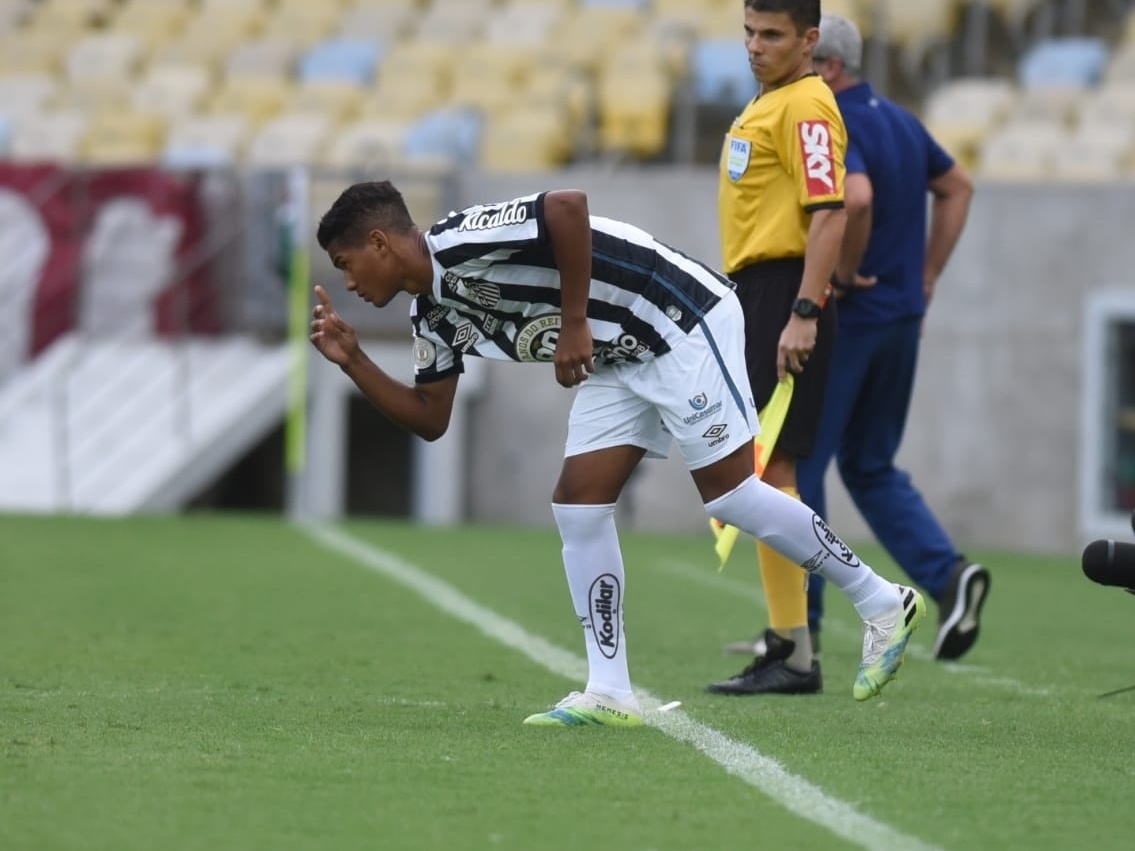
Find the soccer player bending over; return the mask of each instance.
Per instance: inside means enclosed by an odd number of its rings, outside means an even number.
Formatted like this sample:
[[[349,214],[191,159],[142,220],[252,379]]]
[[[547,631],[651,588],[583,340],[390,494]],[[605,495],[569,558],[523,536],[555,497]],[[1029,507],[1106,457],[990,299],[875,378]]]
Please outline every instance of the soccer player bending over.
[[[557,383],[579,388],[570,414],[565,459],[552,502],[572,603],[584,629],[589,671],[587,685],[525,724],[640,726],[644,717],[631,688],[623,630],[624,570],[614,518],[615,502],[642,457],[664,457],[676,440],[708,514],[759,539],[805,569],[823,576],[846,595],[865,622],[862,660],[852,690],[858,701],[877,695],[899,670],[907,643],[927,607],[917,590],[886,582],[845,545],[813,511],[753,476],[753,438],[759,429],[744,362],[744,320],[730,281],[630,224],[591,215],[583,191],[554,191],[456,211],[424,232],[413,223],[399,191],[389,182],[370,182],[347,188],[320,221],[317,238],[353,293],[380,308],[402,292],[412,293],[414,386],[395,381],[365,355],[351,326],[336,312],[326,291],[317,285],[311,341],[328,360],[339,365],[374,406],[396,424],[430,441],[445,434],[465,356],[554,364]]]

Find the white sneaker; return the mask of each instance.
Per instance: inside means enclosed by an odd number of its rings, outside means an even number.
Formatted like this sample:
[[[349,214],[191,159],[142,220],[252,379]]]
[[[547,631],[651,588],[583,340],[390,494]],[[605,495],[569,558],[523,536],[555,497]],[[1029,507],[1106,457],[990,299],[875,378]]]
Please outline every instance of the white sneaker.
[[[877,619],[865,622],[862,660],[853,688],[853,695],[856,700],[864,701],[879,694],[883,687],[895,677],[904,660],[904,653],[910,638],[926,614],[927,606],[922,596],[916,589],[896,584],[901,601],[899,606]]]
[[[582,726],[591,725],[629,727],[643,726],[643,716],[641,708],[633,697],[628,701],[619,701],[608,696],[593,692],[583,692],[573,691],[549,711],[532,715],[526,718],[523,723],[527,725],[542,726]]]

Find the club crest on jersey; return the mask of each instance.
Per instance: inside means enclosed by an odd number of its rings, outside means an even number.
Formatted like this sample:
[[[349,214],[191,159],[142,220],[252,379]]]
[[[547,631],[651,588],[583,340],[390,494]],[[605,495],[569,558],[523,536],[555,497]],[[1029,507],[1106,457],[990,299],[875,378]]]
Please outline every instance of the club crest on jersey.
[[[414,339],[413,348],[413,358],[416,369],[424,369],[430,367],[436,362],[436,347],[434,343],[424,338],[419,337]]]
[[[726,167],[729,178],[734,182],[738,181],[745,173],[749,166],[751,150],[751,142],[729,135],[727,139],[727,150]]]
[[[560,314],[549,314],[533,318],[518,329],[515,346],[517,360],[527,362],[553,362],[561,324]]]
[[[818,197],[830,195],[836,193],[835,171],[829,122],[825,120],[801,121],[797,126],[805,169],[808,197]]]
[[[528,220],[528,211],[527,204],[519,199],[502,204],[484,207],[465,216],[459,227],[459,231],[468,231],[485,230],[497,227],[522,224]]]

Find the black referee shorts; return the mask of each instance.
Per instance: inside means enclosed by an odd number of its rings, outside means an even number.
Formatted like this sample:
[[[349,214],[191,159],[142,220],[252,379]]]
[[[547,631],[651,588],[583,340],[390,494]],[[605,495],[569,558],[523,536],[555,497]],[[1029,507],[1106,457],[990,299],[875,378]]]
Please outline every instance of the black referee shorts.
[[[804,266],[803,258],[786,258],[762,262],[740,269],[729,276],[737,285],[736,291],[745,315],[746,340],[745,349],[750,383],[758,411],[766,405],[777,383],[776,361],[780,336],[791,315],[792,304],[798,295]],[[818,320],[816,345],[802,372],[796,374],[792,401],[777,444],[780,449],[798,458],[811,454],[822,413],[826,382],[831,362],[837,323],[835,299],[829,297]]]

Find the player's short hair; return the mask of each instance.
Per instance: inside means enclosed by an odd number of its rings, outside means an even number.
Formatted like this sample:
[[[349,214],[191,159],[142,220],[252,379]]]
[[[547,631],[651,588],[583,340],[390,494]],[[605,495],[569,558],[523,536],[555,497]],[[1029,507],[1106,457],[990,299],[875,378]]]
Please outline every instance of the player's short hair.
[[[317,231],[317,241],[322,249],[327,250],[332,243],[348,246],[356,246],[365,240],[367,234],[375,228],[403,234],[413,228],[413,222],[401,193],[389,181],[357,183],[344,190],[320,220]]]
[[[834,14],[824,14],[821,19],[819,39],[813,51],[813,60],[821,61],[834,57],[840,58],[848,74],[859,75],[862,63],[863,41],[857,25],[846,17]]]
[[[807,29],[820,26],[821,16],[821,0],[745,0],[745,8],[758,12],[787,13],[795,25],[798,34],[803,34]]]

